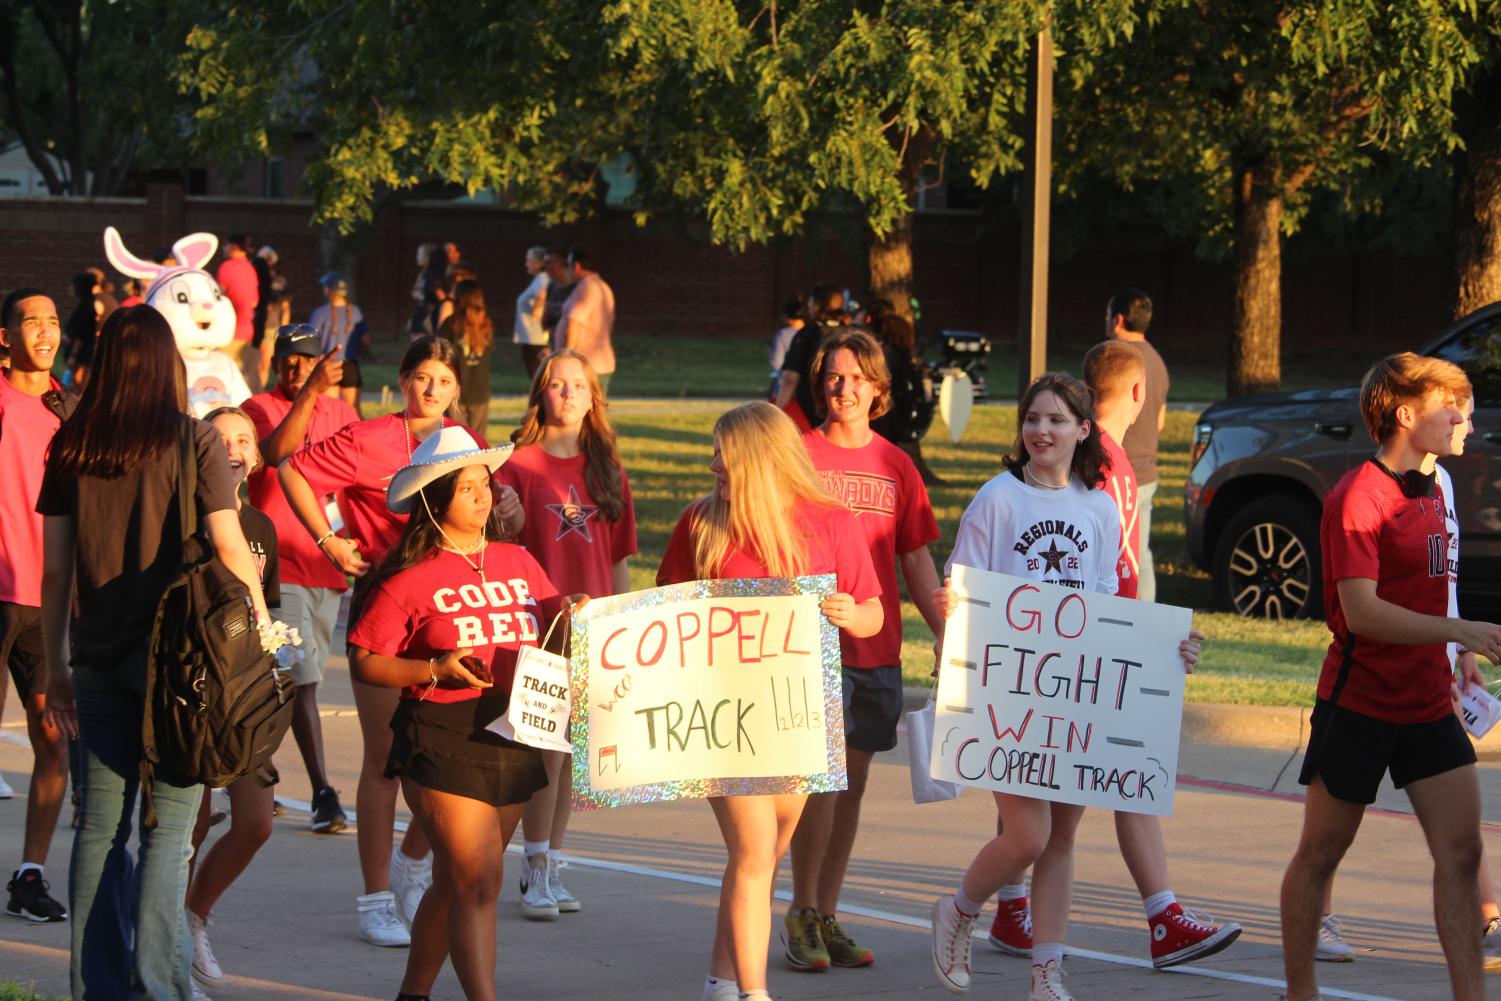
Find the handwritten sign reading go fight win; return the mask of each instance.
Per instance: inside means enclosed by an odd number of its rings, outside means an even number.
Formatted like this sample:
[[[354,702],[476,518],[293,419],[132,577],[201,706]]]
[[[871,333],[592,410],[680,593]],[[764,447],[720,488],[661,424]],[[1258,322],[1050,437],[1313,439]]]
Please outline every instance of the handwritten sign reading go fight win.
[[[947,623],[937,695],[931,760],[933,777],[1039,799],[1157,815],[1171,815],[1176,776],[1185,681],[1178,645],[1191,629],[1190,610],[1066,588],[955,565],[951,585],[961,601]]]

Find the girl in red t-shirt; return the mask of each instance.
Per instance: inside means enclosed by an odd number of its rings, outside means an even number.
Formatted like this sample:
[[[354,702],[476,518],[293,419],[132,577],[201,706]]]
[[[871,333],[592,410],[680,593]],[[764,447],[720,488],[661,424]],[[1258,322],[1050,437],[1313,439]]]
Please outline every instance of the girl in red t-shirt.
[[[279,476],[290,507],[327,557],[342,573],[361,578],[394,546],[406,522],[406,517],[387,508],[386,489],[393,474],[408,463],[420,443],[444,427],[462,426],[444,416],[460,389],[460,360],[451,342],[425,336],[411,343],[398,368],[404,406],[400,412],[350,424],[333,435],[299,450],[279,468]],[[379,946],[409,945],[408,929],[432,874],[426,839],[418,825],[410,826],[399,850],[393,850],[393,830],[398,784],[382,776],[392,741],[389,723],[396,706],[396,692],[356,682],[352,685],[364,748],[356,803],[361,822],[356,833],[365,894],[357,900],[363,939]],[[519,531],[523,511],[513,490],[502,488],[495,502],[509,532]],[[343,497],[338,509],[347,533],[341,536],[329,522],[332,494]],[[465,429],[476,444],[484,448],[484,438],[472,429]],[[357,585],[355,602],[367,589]]]
[[[539,751],[500,737],[485,726],[506,711],[518,651],[536,645],[559,602],[556,589],[532,556],[517,545],[501,541],[503,529],[492,499],[491,474],[505,460],[510,448],[477,449],[462,428],[446,428],[422,444],[390,484],[389,504],[396,513],[414,511],[399,541],[371,575],[349,631],[351,675],[361,683],[402,693],[390,727],[394,734],[384,775],[401,781],[405,797],[434,850],[433,884],[412,928],[412,944],[400,997],[425,999],[448,955],[469,1001],[488,1001],[495,997],[496,902],[502,885],[504,852],[526,801],[548,782]]]
[[[591,365],[581,353],[566,349],[552,354],[533,377],[528,408],[513,439],[517,448],[497,477],[519,492],[527,518],[519,541],[544,565],[562,590],[600,596],[630,591],[627,558],[638,550],[630,486],[621,464],[603,390]],[[571,810],[571,757],[561,752],[545,751],[549,784],[528,803],[521,820],[529,869],[521,882],[521,902],[524,916],[544,921],[580,909],[580,903],[560,882],[558,860]]]
[[[683,512],[671,536],[656,580],[660,586],[694,579],[780,577],[835,572],[838,592],[822,601],[823,615],[853,637],[864,638],[878,634],[883,622],[879,585],[864,537],[850,511],[825,493],[791,419],[770,403],[752,401],[723,414],[714,427],[714,489]],[[766,997],[766,961],[771,921],[770,898],[776,866],[786,850],[807,798],[806,794],[709,797],[728,852],[705,999],[727,1001],[738,996]]]

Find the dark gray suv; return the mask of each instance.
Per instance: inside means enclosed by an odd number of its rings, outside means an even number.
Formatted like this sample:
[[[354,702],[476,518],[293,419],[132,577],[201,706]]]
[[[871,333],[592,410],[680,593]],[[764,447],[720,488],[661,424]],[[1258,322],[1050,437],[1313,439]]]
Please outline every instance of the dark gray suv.
[[[1345,472],[1375,452],[1360,416],[1356,387],[1241,397],[1215,404],[1203,413],[1196,428],[1185,500],[1187,542],[1192,559],[1211,574],[1216,607],[1250,616],[1291,618],[1322,615],[1321,560],[1318,531],[1323,498]],[[1467,615],[1493,618],[1501,589],[1501,303],[1493,303],[1455,323],[1420,352],[1450,360],[1465,369],[1476,389],[1474,428],[1463,455],[1441,461],[1454,482],[1461,537],[1460,600]]]

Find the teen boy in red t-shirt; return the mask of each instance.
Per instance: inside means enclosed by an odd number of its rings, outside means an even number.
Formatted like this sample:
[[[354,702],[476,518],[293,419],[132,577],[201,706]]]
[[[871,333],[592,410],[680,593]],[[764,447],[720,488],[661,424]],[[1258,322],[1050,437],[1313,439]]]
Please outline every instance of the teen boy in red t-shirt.
[[[836,332],[824,342],[812,365],[813,387],[824,422],[803,435],[803,443],[828,492],[850,508],[863,532],[880,585],[885,622],[880,632],[863,640],[841,635],[844,704],[849,782],[847,791],[810,796],[792,840],[793,898],[784,923],[785,959],[796,970],[867,966],[875,961],[873,951],[858,945],[837,923],[835,912],[858,826],[860,805],[873,755],[894,748],[903,708],[901,664],[902,630],[896,568],[900,563],[910,596],[936,635],[942,625],[931,597],[939,581],[928,547],[939,535],[927,492],[910,457],[871,430],[870,419],[885,412],[890,403],[890,378],[880,345],[862,330]]]
[[[1496,663],[1501,660],[1501,626],[1448,617],[1447,541],[1443,503],[1423,465],[1433,457],[1451,454],[1454,428],[1467,420],[1463,404],[1472,390],[1462,370],[1448,362],[1403,352],[1380,361],[1364,377],[1360,397],[1362,416],[1378,448],[1374,456],[1345,475],[1326,499],[1321,528],[1326,619],[1333,637],[1322,670],[1300,782],[1308,786],[1302,834],[1281,889],[1282,932],[1289,1001],[1307,1001],[1318,996],[1313,963],[1325,890],[1386,773],[1407,793],[1425,833],[1434,863],[1435,920],[1457,1001],[1484,997],[1476,879],[1481,847],[1475,753],[1450,703],[1451,672],[1445,644],[1453,642]],[[1483,683],[1469,659],[1462,684]]]

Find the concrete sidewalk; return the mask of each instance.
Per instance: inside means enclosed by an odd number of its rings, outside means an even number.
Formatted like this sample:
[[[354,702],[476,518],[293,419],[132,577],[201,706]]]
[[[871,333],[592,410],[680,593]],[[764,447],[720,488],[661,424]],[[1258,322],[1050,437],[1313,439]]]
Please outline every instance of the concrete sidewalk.
[[[1176,890],[1188,906],[1243,923],[1247,931],[1231,949],[1192,969],[1169,974],[1147,969],[1147,929],[1117,849],[1110,815],[1091,810],[1079,833],[1068,984],[1079,997],[1271,999],[1282,976],[1276,909],[1278,884],[1297,837],[1302,807],[1286,793],[1298,763],[1282,750],[1215,745],[1190,739],[1184,743],[1176,815],[1165,822]],[[723,850],[708,807],[692,801],[575,815],[568,843],[567,882],[584,903],[584,912],[549,923],[526,922],[519,913],[515,859],[509,859],[499,914],[499,991],[502,998],[591,998],[692,999],[706,971]],[[220,1001],[267,998],[392,999],[404,968],[405,950],[379,950],[358,941],[353,898],[360,892],[354,837],[312,835],[295,809],[276,822],[274,837],[215,911],[211,941],[231,980],[210,992]],[[770,985],[777,998],[945,997],[929,968],[926,917],[931,900],[950,889],[995,824],[991,798],[973,789],[949,804],[913,806],[903,748],[878,757],[844,898],[847,928],[879,956],[872,969],[805,975],[786,970],[773,943]],[[1420,829],[1409,815],[1373,810],[1340,875],[1335,899],[1360,958],[1353,964],[1320,967],[1328,997],[1422,1001],[1450,996],[1431,920],[1430,875]],[[0,918],[0,976],[64,997],[70,924],[41,925]],[[975,946],[976,997],[1025,996],[1028,965],[995,953],[981,940]],[[331,769],[350,806],[359,752],[356,720],[336,707],[325,721]],[[8,725],[0,742],[0,770],[23,793],[30,754]],[[25,800],[0,802],[0,856],[14,855],[20,841]],[[306,801],[307,786],[290,742],[281,755],[285,799]],[[66,899],[67,821],[55,840],[49,876],[56,896]],[[1494,822],[1501,799],[1501,770],[1486,764],[1481,770]],[[444,970],[434,997],[463,997],[450,970]],[[333,701],[348,678],[331,669],[325,693]],[[1501,828],[1487,824],[1487,843],[1501,849]],[[1381,804],[1397,809],[1406,801],[1397,795]],[[15,859],[0,858],[7,875]]]

